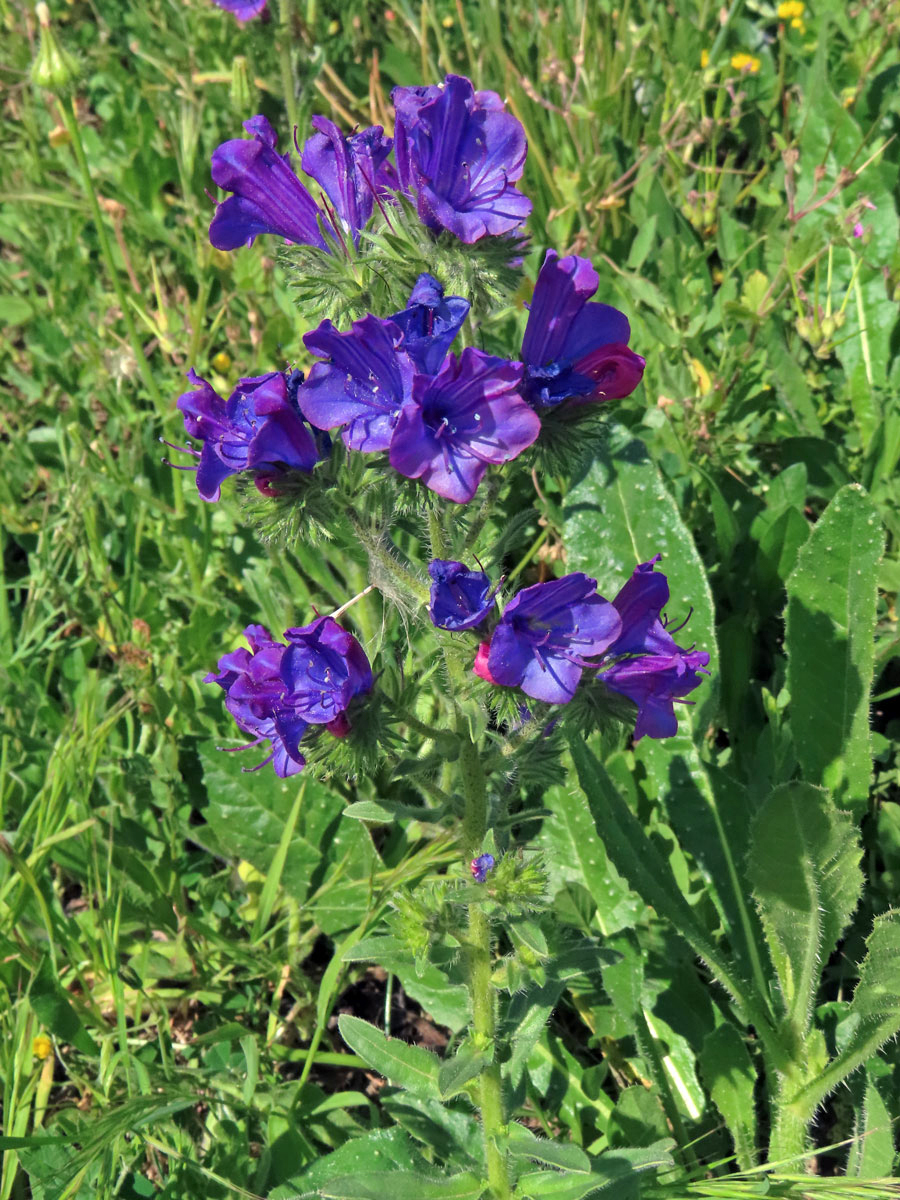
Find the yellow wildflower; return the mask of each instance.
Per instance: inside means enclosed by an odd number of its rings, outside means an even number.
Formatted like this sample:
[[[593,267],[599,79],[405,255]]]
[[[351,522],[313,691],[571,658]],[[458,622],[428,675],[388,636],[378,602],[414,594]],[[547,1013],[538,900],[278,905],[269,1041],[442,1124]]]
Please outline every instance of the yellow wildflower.
[[[755,74],[759,71],[761,64],[760,59],[754,56],[742,52],[732,56],[731,60],[731,65],[733,69],[742,73]]]
[[[216,371],[223,373],[229,369],[232,364],[230,356],[224,351],[220,351],[212,358],[211,363]]]
[[[47,1059],[52,1051],[52,1043],[50,1038],[45,1035],[39,1035],[34,1038],[32,1044],[32,1052],[34,1056],[41,1060]]]
[[[455,22],[453,17],[448,15],[442,19],[441,23],[444,28],[449,29],[453,27]]]
[[[709,51],[706,49],[702,49],[700,57],[700,64],[702,69],[704,69],[708,66],[709,60]]]
[[[778,6],[777,12],[779,19],[792,21],[802,19],[805,11],[805,4],[800,0],[784,0]]]

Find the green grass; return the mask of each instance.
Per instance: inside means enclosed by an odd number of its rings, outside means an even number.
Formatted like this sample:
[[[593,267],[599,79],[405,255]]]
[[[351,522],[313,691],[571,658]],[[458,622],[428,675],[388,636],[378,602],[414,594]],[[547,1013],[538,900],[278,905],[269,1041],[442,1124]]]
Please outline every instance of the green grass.
[[[374,844],[363,823],[340,818],[346,800],[440,803],[434,773],[332,785],[249,776],[214,747],[234,742],[219,696],[199,682],[250,621],[280,630],[335,608],[370,583],[366,555],[344,547],[266,544],[248,523],[234,489],[215,507],[198,500],[191,476],[166,467],[158,438],[182,439],[174,403],[190,365],[224,389],[235,379],[303,360],[304,321],[271,239],[226,257],[207,244],[209,153],[255,111],[266,111],[288,143],[275,21],[240,26],[206,0],[57,0],[52,9],[58,37],[80,62],[74,109],[116,267],[112,277],[56,101],[28,81],[38,33],[30,6],[0,0],[5,45],[0,283],[2,410],[0,489],[0,1072],[4,1137],[12,1139],[0,1170],[0,1200],[268,1195],[352,1137],[382,1128],[417,1130],[396,1093],[376,1104],[329,1021],[337,1000],[365,968],[341,955],[385,925],[402,890],[458,869],[452,839],[424,820],[396,819]],[[822,0],[805,14],[806,32],[782,28],[770,3],[734,3],[723,25],[716,3],[565,0],[552,11],[523,1],[340,6],[299,4],[291,42],[301,132],[314,111],[347,123],[389,120],[389,89],[460,71],[505,96],[529,135],[525,190],[534,200],[530,278],[548,246],[591,256],[601,275],[600,297],[629,313],[633,346],[648,358],[644,386],[616,407],[616,420],[645,442],[710,577],[721,668],[697,741],[717,793],[755,805],[791,772],[782,616],[787,581],[816,517],[845,482],[864,484],[887,531],[876,632],[873,789],[859,809],[866,879],[862,903],[817,994],[817,1024],[833,1043],[874,916],[899,903],[897,592],[900,588],[900,263],[896,198],[900,169],[900,9],[890,0],[859,7]],[[668,1128],[625,1084],[650,1073],[643,1048],[595,981],[560,992],[517,1095],[518,1114],[585,1148],[627,1144],[634,1129]],[[727,1160],[731,1145],[699,1064],[703,1027],[721,1019],[722,997],[702,989],[690,955],[613,871],[609,911],[600,920],[588,867],[554,866],[550,882],[562,925],[595,936],[641,927],[645,1007],[666,1046],[671,1100],[704,1164]],[[716,929],[717,883],[685,839],[660,767],[616,744],[607,763],[701,921]],[[829,1104],[815,1135],[820,1148],[866,1133],[867,1112],[900,1113],[900,1062],[893,1044]],[[499,557],[523,578],[569,543],[565,502],[572,480],[549,478]],[[391,679],[422,672],[420,629],[371,592],[347,616],[370,648],[383,648]],[[420,978],[397,962],[388,977],[454,1033],[466,1022],[459,964]],[[823,1149],[821,1169],[850,1172],[833,1194],[894,1171],[891,1133],[852,1151]],[[557,819],[519,827],[565,862],[564,791],[520,788],[522,807],[549,805]],[[232,61],[246,55],[255,94],[247,111],[231,104]],[[686,1195],[746,1195],[751,1184],[697,1177]],[[447,1120],[446,1141],[465,1141],[468,1113],[459,1102]],[[507,309],[484,332],[499,343],[522,317]],[[828,1194],[826,1181],[784,1182],[785,1194]],[[738,51],[759,57],[759,72],[739,75],[729,63]],[[34,1037],[53,1036],[51,1058],[32,1056]],[[410,525],[397,537],[412,547],[422,532]]]

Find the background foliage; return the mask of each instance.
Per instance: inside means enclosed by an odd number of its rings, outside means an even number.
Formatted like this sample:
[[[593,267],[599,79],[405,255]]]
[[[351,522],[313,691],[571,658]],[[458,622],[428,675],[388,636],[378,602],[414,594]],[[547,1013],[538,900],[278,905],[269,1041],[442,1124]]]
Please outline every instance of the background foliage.
[[[693,606],[689,634],[714,656],[715,673],[672,744],[579,746],[566,783],[511,778],[508,828],[546,851],[554,920],[514,922],[504,953],[516,1112],[558,1148],[542,1165],[522,1125],[523,1195],[547,1196],[553,1167],[588,1172],[586,1151],[649,1148],[628,1170],[667,1161],[652,1145],[675,1134],[681,1194],[739,1194],[722,1174],[792,1140],[788,1119],[815,1113],[816,1189],[837,1173],[864,1182],[893,1174],[900,1079],[896,1047],[898,979],[870,965],[897,961],[900,828],[897,755],[900,405],[897,219],[900,12],[894,0],[853,7],[820,0],[795,29],[763,1],[732,4],[726,23],[712,2],[568,0],[551,9],[524,3],[308,4],[292,28],[300,127],[319,110],[347,124],[387,121],[389,88],[461,71],[504,94],[530,137],[524,188],[533,199],[531,279],[547,245],[591,256],[601,274],[601,296],[630,314],[633,346],[649,360],[642,389],[616,406],[607,444],[594,461],[536,482],[533,520],[509,525],[499,558],[526,583],[562,568],[588,571],[612,595],[638,561],[662,551],[674,596]],[[365,556],[263,543],[233,495],[212,508],[160,460],[159,435],[179,440],[174,401],[189,365],[221,384],[298,361],[305,324],[271,240],[226,257],[208,246],[208,154],[257,109],[286,134],[275,21],[241,27],[205,0],[74,0],[54,6],[59,37],[81,61],[76,112],[128,301],[157,386],[143,386],[56,103],[27,82],[37,34],[30,8],[0,0],[5,38],[0,366],[5,381],[0,482],[3,588],[0,592],[0,1005],[4,1148],[0,1197],[41,1197],[347,1194],[329,1184],[372,1167],[475,1169],[464,1064],[374,1086],[360,1068],[380,1053],[350,1022],[361,1017],[442,1052],[468,1020],[458,964],[438,947],[416,964],[404,936],[403,889],[432,884],[457,855],[426,817],[428,771],[333,787],[242,773],[214,748],[231,735],[218,695],[197,682],[249,620],[280,630],[340,605],[369,582]],[[399,638],[402,617],[372,593],[349,616],[372,652]],[[809,1070],[780,1077],[741,988]],[[660,869],[650,881],[628,874],[632,847],[650,845]],[[248,59],[251,109],[232,103],[232,61]],[[703,945],[747,969],[730,994]],[[522,322],[512,309],[497,315],[496,337]],[[406,668],[421,673],[414,620]],[[730,65],[740,51],[759,61],[750,73]]]

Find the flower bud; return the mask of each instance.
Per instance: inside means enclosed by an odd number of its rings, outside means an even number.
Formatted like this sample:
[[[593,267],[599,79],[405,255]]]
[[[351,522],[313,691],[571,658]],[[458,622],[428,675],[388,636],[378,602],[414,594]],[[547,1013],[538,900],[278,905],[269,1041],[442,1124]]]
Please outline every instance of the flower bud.
[[[62,92],[77,78],[79,71],[77,60],[64,49],[57,40],[50,23],[50,14],[47,5],[42,1],[35,6],[35,11],[40,27],[40,37],[38,53],[31,67],[31,79],[35,85],[53,92]]]
[[[247,59],[242,55],[237,55],[233,60],[230,93],[231,102],[235,112],[242,116],[247,113],[253,111],[256,102],[255,97],[255,88],[250,78]]]

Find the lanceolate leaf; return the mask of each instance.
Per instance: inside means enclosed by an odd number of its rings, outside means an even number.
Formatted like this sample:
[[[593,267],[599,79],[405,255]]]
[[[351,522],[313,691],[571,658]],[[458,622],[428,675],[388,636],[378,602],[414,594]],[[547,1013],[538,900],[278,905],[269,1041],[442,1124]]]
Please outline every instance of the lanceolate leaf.
[[[605,1200],[632,1200],[639,1174],[673,1166],[673,1160],[669,1152],[673,1142],[668,1138],[645,1148],[610,1150],[591,1160],[591,1173],[587,1175],[579,1173],[550,1171],[537,1171],[520,1177],[515,1197],[530,1200],[584,1200],[595,1195]]]
[[[325,1200],[478,1200],[485,1190],[486,1182],[469,1173],[450,1176],[446,1178],[432,1178],[413,1172],[393,1172],[375,1171],[370,1173],[340,1177],[320,1186],[317,1194]]]
[[[610,600],[631,575],[636,565],[661,553],[660,569],[668,576],[671,595],[668,616],[682,620],[693,610],[679,644],[693,644],[710,654],[710,675],[695,695],[702,720],[714,711],[718,656],[716,644],[713,603],[705,571],[691,535],[643,443],[629,437],[627,431],[613,423],[609,449],[600,453],[581,482],[567,495],[564,535],[570,571],[582,571],[597,578],[600,592]]]
[[[392,1084],[416,1094],[437,1099],[441,1096],[439,1084],[440,1060],[433,1054],[423,1048],[409,1045],[397,1039],[390,1038],[367,1022],[349,1015],[342,1015],[339,1020],[340,1033],[347,1045],[373,1069],[383,1076]]]
[[[708,1034],[704,1041],[700,1057],[702,1075],[716,1106],[723,1118],[734,1141],[737,1163],[742,1170],[749,1171],[757,1166],[757,1129],[754,1093],[756,1074],[744,1039],[734,1025],[722,1024]]]
[[[800,781],[776,788],[757,814],[753,827],[748,872],[787,1012],[801,1036],[808,1030],[820,972],[857,905],[863,881],[859,863],[861,853],[850,816],[836,810],[825,792]]]
[[[869,703],[873,671],[877,566],[883,551],[883,535],[877,512],[862,488],[850,484],[839,491],[814,528],[787,583],[786,649],[788,658],[787,682],[791,697],[790,718],[796,753],[807,781],[832,788],[841,803],[860,807],[866,801],[871,771]]]
[[[811,1112],[846,1077],[861,1066],[887,1041],[900,1032],[900,911],[893,910],[876,918],[873,930],[867,942],[867,954],[862,966],[859,980],[848,1013],[848,1024],[855,1021],[855,1026],[841,1052],[815,1080],[800,1091],[791,1103],[800,1112]]]

